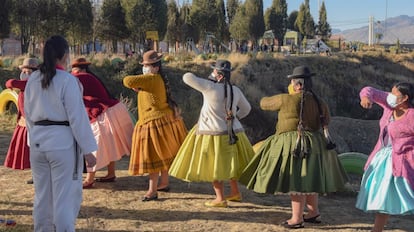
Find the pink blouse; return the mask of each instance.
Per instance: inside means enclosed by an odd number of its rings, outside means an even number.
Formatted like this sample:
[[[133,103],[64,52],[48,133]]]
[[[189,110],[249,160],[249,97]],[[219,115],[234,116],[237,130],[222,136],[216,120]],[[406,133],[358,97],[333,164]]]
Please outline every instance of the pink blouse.
[[[391,122],[390,119],[392,117],[393,109],[386,104],[386,100],[388,93],[371,87],[364,87],[360,93],[360,97],[368,97],[371,101],[376,103],[383,108],[383,114],[379,122],[380,126],[380,134],[377,142],[365,165],[365,169],[368,167],[372,159],[382,147],[383,144],[382,139],[384,136],[384,130],[386,127],[392,142],[392,167],[393,175],[397,177],[404,177],[409,183],[414,190],[414,114],[414,108],[409,108],[405,114],[400,118]]]

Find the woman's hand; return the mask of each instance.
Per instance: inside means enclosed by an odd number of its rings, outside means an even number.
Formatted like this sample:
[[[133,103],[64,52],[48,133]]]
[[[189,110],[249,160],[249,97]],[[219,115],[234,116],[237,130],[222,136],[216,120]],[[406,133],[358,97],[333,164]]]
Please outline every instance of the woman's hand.
[[[370,109],[371,108],[373,103],[372,104],[372,100],[371,102],[368,97],[362,97],[361,100],[360,104],[363,108],[368,109]]]
[[[84,155],[86,164],[86,166],[90,168],[96,165],[96,157],[91,153],[86,154]]]
[[[142,88],[132,88],[134,91],[138,93],[141,89]]]

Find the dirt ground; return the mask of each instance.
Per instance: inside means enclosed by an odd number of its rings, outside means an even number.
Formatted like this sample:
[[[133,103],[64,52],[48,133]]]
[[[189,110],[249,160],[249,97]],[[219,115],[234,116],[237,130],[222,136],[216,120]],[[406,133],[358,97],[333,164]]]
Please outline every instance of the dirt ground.
[[[140,201],[147,188],[147,176],[138,177],[128,176],[127,170],[129,157],[125,157],[117,163],[117,178],[115,183],[96,183],[93,189],[84,190],[84,199],[76,227],[78,231],[115,231],[119,232],[130,231],[260,231],[286,231],[279,224],[290,217],[290,206],[289,197],[282,195],[276,195],[257,194],[241,186],[243,201],[239,203],[230,202],[228,208],[207,208],[203,205],[205,201],[212,199],[214,194],[210,183],[188,183],[172,178],[170,180],[171,191],[167,193],[159,192],[159,201],[145,202]],[[17,225],[11,228],[0,224],[0,231],[33,231],[32,211],[34,190],[32,185],[25,184],[27,180],[31,178],[31,170],[18,171],[5,168],[0,166],[0,217],[16,220]],[[306,224],[304,229],[294,230],[297,231],[370,231],[373,221],[373,215],[364,213],[354,207],[356,196],[355,192],[350,191],[320,197],[320,209],[323,223],[318,225]],[[414,231],[414,216],[393,216],[387,226],[385,231]],[[10,139],[11,133],[0,132],[0,162],[3,163]],[[98,171],[97,176],[105,176],[105,170]]]

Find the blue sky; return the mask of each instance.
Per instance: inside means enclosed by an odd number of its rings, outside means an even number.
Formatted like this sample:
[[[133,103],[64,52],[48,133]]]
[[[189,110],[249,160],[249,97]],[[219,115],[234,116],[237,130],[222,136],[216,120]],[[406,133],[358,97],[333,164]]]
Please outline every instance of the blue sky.
[[[325,0],[325,4],[327,12],[328,22],[333,29],[339,29],[343,30],[368,26],[369,17],[373,16],[376,21],[383,21],[384,19],[402,15],[414,16],[414,0]],[[321,4],[323,0],[310,0],[310,11],[316,23],[319,16],[318,9],[319,11],[318,3]],[[288,14],[294,10],[299,10],[300,5],[305,1],[303,0],[287,0],[288,8]],[[265,9],[271,6],[273,0],[263,0]]]

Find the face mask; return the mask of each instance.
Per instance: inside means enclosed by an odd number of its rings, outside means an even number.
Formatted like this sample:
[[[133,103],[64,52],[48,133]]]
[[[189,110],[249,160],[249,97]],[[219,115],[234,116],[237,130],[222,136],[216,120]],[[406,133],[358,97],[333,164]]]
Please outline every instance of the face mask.
[[[142,69],[142,71],[144,75],[147,74],[151,73],[151,67],[149,66],[143,66]]]
[[[211,81],[216,81],[216,76],[214,72],[212,72],[208,77],[208,79],[213,80]]]
[[[20,80],[24,80],[29,79],[27,78],[31,75],[26,73],[21,72],[20,75]]]
[[[399,105],[397,102],[397,96],[393,95],[394,94],[389,93],[386,100],[388,105],[392,108],[394,108]]]

